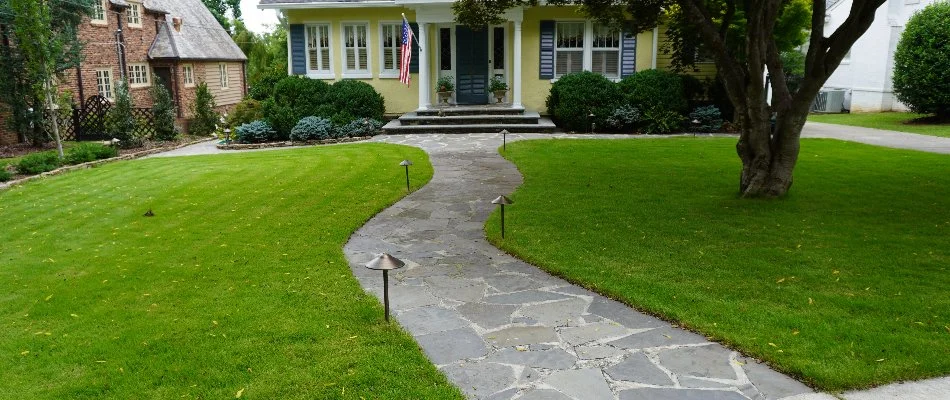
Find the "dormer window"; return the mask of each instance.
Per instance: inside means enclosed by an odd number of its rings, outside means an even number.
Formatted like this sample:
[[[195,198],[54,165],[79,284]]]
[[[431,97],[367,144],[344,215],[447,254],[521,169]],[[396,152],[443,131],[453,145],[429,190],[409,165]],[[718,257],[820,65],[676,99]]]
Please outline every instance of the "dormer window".
[[[129,7],[127,11],[127,20],[129,27],[142,27],[141,14],[142,5],[139,3],[134,3],[130,2]]]

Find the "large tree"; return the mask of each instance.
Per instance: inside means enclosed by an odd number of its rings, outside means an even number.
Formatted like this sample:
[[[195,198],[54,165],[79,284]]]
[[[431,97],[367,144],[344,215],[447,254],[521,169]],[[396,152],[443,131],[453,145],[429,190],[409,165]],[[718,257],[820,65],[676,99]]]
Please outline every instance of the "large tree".
[[[696,31],[707,53],[714,60],[729,99],[734,104],[741,131],[736,150],[743,164],[740,179],[740,192],[747,197],[775,197],[785,195],[793,183],[793,171],[798,158],[801,132],[814,98],[855,42],[871,25],[876,11],[886,0],[854,0],[846,20],[833,32],[825,32],[826,0],[811,0],[812,16],[804,76],[796,92],[790,90],[783,70],[779,44],[776,39],[777,24],[791,0],[550,0],[546,4],[559,5],[578,5],[585,14],[603,22],[637,32],[654,28],[671,9],[678,8],[684,18]],[[454,6],[458,22],[472,26],[480,26],[500,22],[500,14],[513,7],[539,4],[537,0],[459,0]],[[744,26],[744,36],[738,46],[729,44],[730,28],[737,25]],[[772,102],[768,102],[765,76],[767,71],[771,75]]]
[[[240,0],[202,0],[203,2],[209,10],[218,21],[221,26],[230,33],[233,27],[231,23],[231,17],[236,20],[240,20],[242,16],[240,5]],[[229,11],[231,15],[229,16]]]

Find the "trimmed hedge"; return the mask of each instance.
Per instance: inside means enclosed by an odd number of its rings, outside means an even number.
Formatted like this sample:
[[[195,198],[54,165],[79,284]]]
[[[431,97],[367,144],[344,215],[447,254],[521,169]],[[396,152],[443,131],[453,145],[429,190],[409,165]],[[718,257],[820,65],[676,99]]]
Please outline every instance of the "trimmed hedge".
[[[893,81],[894,91],[898,99],[909,106],[913,112],[936,115],[941,119],[950,119],[950,43],[950,2],[937,2],[926,7],[915,14],[909,20],[898,44],[894,57],[894,68]]]
[[[601,75],[588,71],[563,75],[553,84],[546,102],[547,109],[557,125],[572,131],[586,132],[591,129],[591,123],[604,127],[607,120],[621,104],[620,90],[613,82]]]
[[[58,168],[62,165],[61,161],[55,151],[45,151],[43,152],[31,153],[20,160],[16,167],[19,173],[29,175],[33,175],[51,171]]]
[[[658,109],[662,111],[669,111],[684,114],[688,109],[688,102],[681,77],[671,72],[651,69],[639,72],[620,81],[618,86],[626,103],[641,110]],[[696,91],[695,84],[690,84],[690,91]]]
[[[65,163],[72,165],[110,158],[118,156],[118,152],[116,148],[96,143],[83,142],[85,143],[80,143],[73,147],[68,149],[65,153]]]
[[[309,117],[318,117],[329,120],[335,125],[342,126],[361,118],[382,119],[385,111],[385,100],[371,85],[364,82],[349,80],[343,80],[330,85],[323,81],[296,76],[289,76],[282,79],[275,84],[272,97],[265,99],[261,104],[262,113],[276,133],[274,140],[289,140],[292,131],[302,119]]]

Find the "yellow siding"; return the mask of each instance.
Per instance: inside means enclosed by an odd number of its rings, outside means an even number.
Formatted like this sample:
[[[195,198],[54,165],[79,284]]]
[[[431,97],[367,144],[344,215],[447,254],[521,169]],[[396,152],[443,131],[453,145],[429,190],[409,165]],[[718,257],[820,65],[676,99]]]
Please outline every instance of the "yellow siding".
[[[669,40],[664,26],[659,28],[660,33],[658,39],[657,64],[657,69],[663,69],[670,70],[672,62],[671,55],[667,49],[669,46]],[[702,62],[696,64],[692,70],[683,72],[689,75],[693,75],[701,80],[706,79],[714,79],[716,75],[716,65],[712,62]]]
[[[231,105],[240,102],[243,96],[243,64],[231,62],[227,63],[228,69],[228,88],[222,88],[219,71],[219,62],[203,63],[204,68],[203,75],[199,69],[201,64],[195,64],[195,72],[207,85],[209,90],[215,99],[216,105],[221,106]]]

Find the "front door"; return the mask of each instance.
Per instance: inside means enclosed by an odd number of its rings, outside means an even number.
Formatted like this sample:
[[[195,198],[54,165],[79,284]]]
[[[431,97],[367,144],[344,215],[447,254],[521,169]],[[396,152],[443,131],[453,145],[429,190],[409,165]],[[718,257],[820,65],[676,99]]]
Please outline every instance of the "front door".
[[[457,68],[456,97],[457,104],[488,104],[488,71],[489,67],[488,50],[488,28],[474,31],[468,27],[459,25],[456,29]]]

